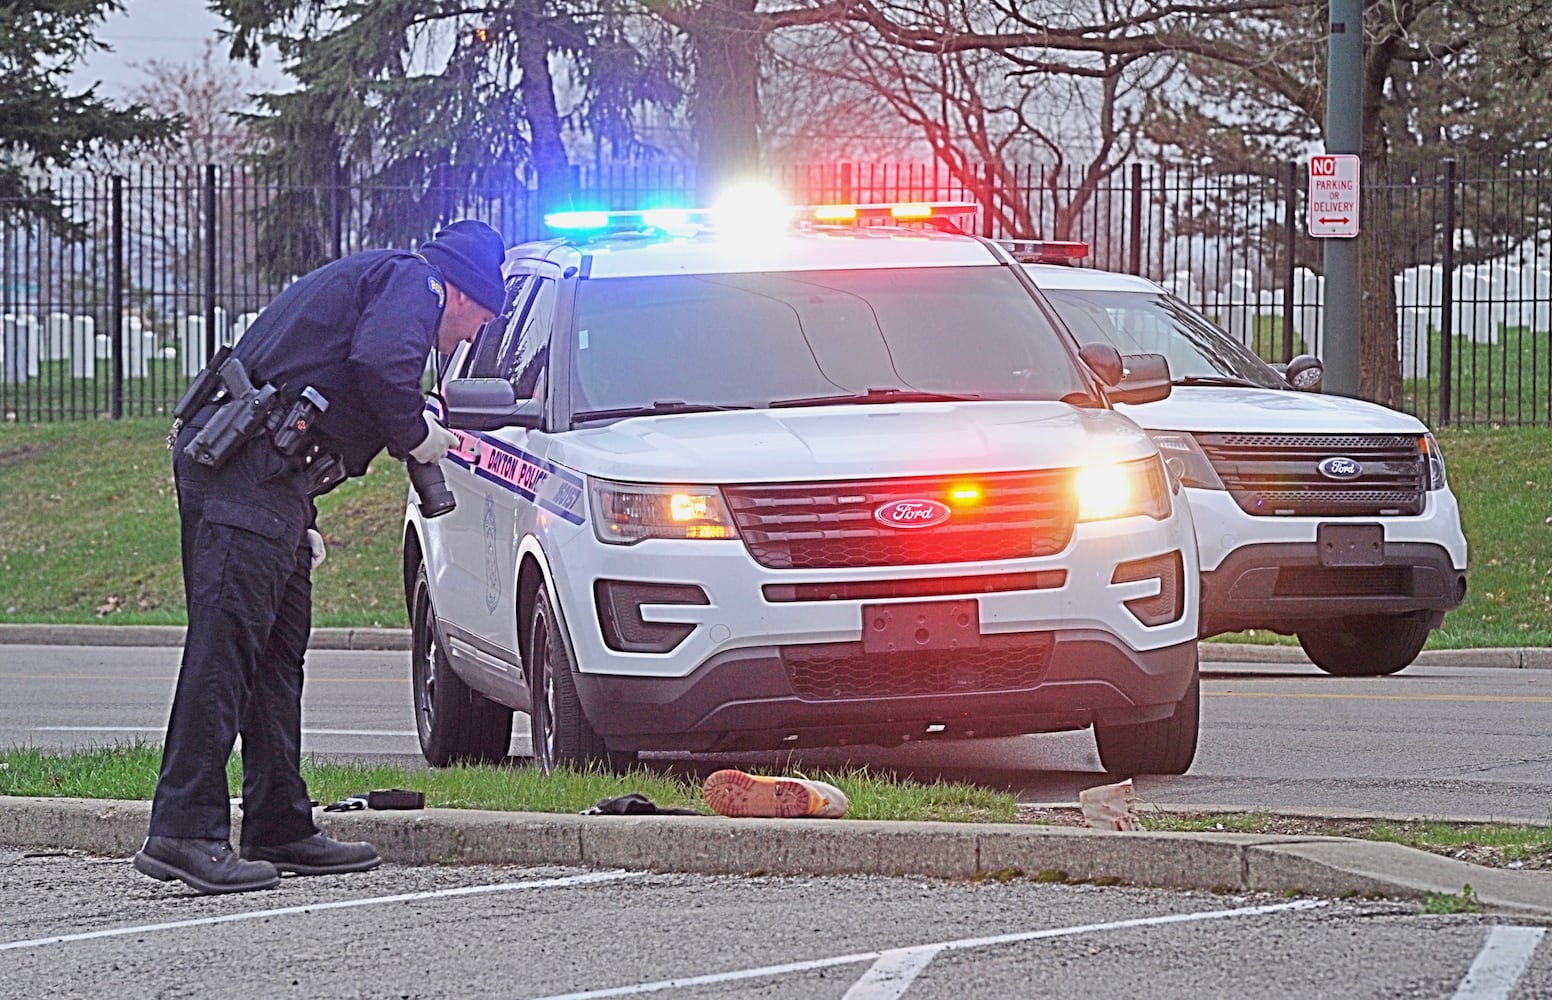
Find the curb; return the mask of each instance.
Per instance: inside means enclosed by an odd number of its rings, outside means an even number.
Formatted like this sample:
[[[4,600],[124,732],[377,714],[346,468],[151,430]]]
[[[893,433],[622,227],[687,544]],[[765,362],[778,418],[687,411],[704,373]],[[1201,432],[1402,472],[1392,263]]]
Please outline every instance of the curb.
[[[44,624],[0,624],[0,644],[69,645],[115,647],[182,647],[184,640],[184,626]],[[408,651],[411,647],[409,630],[384,628],[314,628],[311,633],[308,648],[335,650],[383,650]]]
[[[1256,892],[1337,897],[1369,894],[1408,899],[1460,893],[1467,884],[1488,908],[1541,917],[1552,916],[1552,874],[1485,868],[1394,844],[1349,839],[1202,833],[1121,833],[1061,827],[930,822],[728,819],[717,816],[605,816],[428,809],[413,812],[318,814],[319,826],[337,838],[370,840],[386,862],[416,866],[447,864],[560,865],[713,875],[910,876],[961,879],[1016,871],[1027,876],[1060,874],[1067,880],[1221,892]],[[0,843],[32,849],[63,849],[126,857],[141,846],[149,818],[150,802],[0,797]]]
[[[0,624],[0,644],[166,647],[182,646],[185,629],[181,626],[53,624]],[[1450,650],[1425,650],[1416,658],[1419,665],[1452,666],[1482,666],[1517,669],[1552,669],[1552,647],[1509,647]],[[408,629],[323,627],[312,629],[309,649],[407,651],[412,647]],[[1298,646],[1203,642],[1199,645],[1201,663],[1279,663],[1313,665]]]

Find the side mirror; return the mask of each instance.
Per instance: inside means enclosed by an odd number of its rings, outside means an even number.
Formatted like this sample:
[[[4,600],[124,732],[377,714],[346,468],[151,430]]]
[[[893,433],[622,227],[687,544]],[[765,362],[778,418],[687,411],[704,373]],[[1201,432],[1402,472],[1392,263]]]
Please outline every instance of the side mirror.
[[[1080,358],[1100,379],[1106,386],[1113,387],[1120,383],[1124,374],[1124,367],[1121,356],[1114,346],[1106,343],[1090,343],[1081,347],[1079,354]]]
[[[1112,402],[1143,403],[1164,399],[1170,395],[1172,387],[1167,360],[1163,354],[1147,353],[1122,356],[1111,344],[1092,343],[1083,346],[1079,353],[1080,359],[1106,384],[1108,396]]]
[[[512,426],[535,428],[542,422],[542,402],[537,399],[517,400],[514,385],[502,378],[465,378],[449,380],[444,387],[443,395],[446,403],[446,423],[448,427],[463,430],[492,430]]]
[[[1311,355],[1298,355],[1288,363],[1284,376],[1290,386],[1298,391],[1320,392],[1323,385],[1323,364],[1320,359]]]
[[[1133,403],[1144,403],[1157,401],[1168,397],[1172,391],[1172,383],[1167,359],[1164,355],[1155,353],[1144,353],[1123,356],[1123,376],[1119,382],[1109,393],[1112,402]]]

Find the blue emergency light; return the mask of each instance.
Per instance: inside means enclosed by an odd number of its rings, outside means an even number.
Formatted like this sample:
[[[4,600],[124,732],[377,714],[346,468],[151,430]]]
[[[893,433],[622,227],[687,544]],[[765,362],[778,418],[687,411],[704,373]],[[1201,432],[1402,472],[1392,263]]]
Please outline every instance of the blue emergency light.
[[[663,207],[637,210],[571,210],[548,213],[544,217],[545,225],[552,229],[575,234],[602,235],[610,233],[663,232],[674,234],[694,231],[704,225],[707,210]]]

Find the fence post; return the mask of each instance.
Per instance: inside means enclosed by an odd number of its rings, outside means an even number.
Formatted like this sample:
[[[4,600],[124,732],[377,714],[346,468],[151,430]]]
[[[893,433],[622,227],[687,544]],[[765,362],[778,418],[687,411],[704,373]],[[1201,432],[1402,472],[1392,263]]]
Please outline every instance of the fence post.
[[[1284,228],[1285,244],[1283,314],[1282,356],[1285,364],[1292,361],[1294,350],[1294,321],[1293,288],[1295,269],[1297,181],[1297,161],[1290,160],[1285,171],[1285,219]]]
[[[993,173],[994,169],[992,164],[989,160],[984,166],[984,210],[982,232],[982,237],[991,238],[994,233],[993,210],[994,200]]]
[[[123,418],[124,372],[124,296],[123,279],[125,268],[125,252],[123,226],[123,177],[115,174],[111,179],[109,296],[110,318],[109,326],[112,332],[112,342],[110,351],[112,379],[110,406],[110,415],[115,420]]]
[[[339,259],[342,255],[342,243],[344,204],[343,190],[344,176],[343,165],[335,158],[331,171],[330,198],[331,239],[332,259]]]
[[[1441,424],[1447,425],[1451,423],[1452,391],[1453,286],[1455,225],[1455,159],[1448,158],[1443,161],[1444,179],[1443,207],[1444,211],[1444,228],[1441,261],[1442,274],[1440,336],[1441,347],[1439,401]]]
[[[205,166],[204,189],[205,213],[204,238],[204,357],[207,363],[214,354],[218,340],[215,328],[216,306],[216,245],[217,231],[216,208],[216,189],[217,167],[213,163]]]
[[[1143,205],[1142,186],[1142,165],[1134,162],[1131,167],[1129,238],[1129,271],[1135,275],[1142,275],[1142,209]]]

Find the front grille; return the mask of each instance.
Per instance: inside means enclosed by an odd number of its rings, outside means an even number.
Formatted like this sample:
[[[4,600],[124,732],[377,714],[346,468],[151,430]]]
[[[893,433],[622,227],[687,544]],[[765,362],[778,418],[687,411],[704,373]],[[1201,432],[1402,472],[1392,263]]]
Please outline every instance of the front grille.
[[[804,699],[819,700],[961,694],[1029,689],[1039,684],[1049,660],[1053,642],[1051,632],[1038,632],[982,636],[978,648],[948,651],[943,650],[867,655],[861,642],[789,646],[782,649],[783,665],[794,691]]]
[[[1068,546],[1076,511],[1069,470],[983,475],[970,477],[848,481],[724,487],[723,494],[751,556],[763,566],[774,569],[894,566],[1014,559],[1055,554]],[[886,503],[927,498],[952,505],[953,514],[944,523],[928,528],[892,528],[876,521],[873,512]],[[976,503],[953,506],[950,492],[969,482],[980,490]]]
[[[1404,596],[1412,594],[1411,567],[1326,567],[1300,566],[1296,567],[1284,567],[1279,570],[1273,592],[1273,597],[1348,597]]]
[[[1415,516],[1423,512],[1427,478],[1426,460],[1417,437],[1404,435],[1195,434],[1196,439],[1237,504],[1248,514],[1259,516]],[[1351,458],[1361,466],[1359,477],[1342,482],[1321,475],[1317,465],[1324,459],[1339,456]]]

